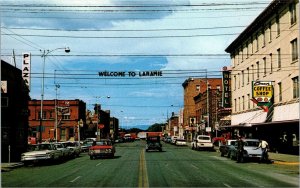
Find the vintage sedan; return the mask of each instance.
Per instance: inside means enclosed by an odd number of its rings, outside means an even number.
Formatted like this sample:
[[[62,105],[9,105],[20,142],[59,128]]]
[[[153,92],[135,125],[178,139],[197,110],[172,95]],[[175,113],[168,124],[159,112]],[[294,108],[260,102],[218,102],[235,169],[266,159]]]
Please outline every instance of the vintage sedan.
[[[236,140],[231,139],[227,139],[229,140],[226,140],[225,144],[222,143],[219,148],[219,150],[221,154],[221,156],[225,156],[230,157],[231,153],[232,150],[236,148],[235,147]]]
[[[150,150],[157,150],[161,152],[162,150],[162,144],[160,142],[160,136],[147,136],[146,141],[146,146],[145,151],[148,152]]]
[[[80,155],[81,151],[81,146],[79,142],[75,141],[69,141],[67,142],[63,142],[63,145],[70,150],[71,153],[70,153],[72,157],[78,157]]]
[[[247,160],[253,159],[254,160],[258,160],[261,158],[262,150],[263,149],[259,148],[258,149],[259,141],[258,139],[243,139],[244,145],[244,149],[243,154],[240,159],[240,162],[244,162]],[[235,147],[231,150],[230,151],[230,155],[231,159],[237,159],[238,150],[237,149],[237,142],[235,142]]]
[[[44,162],[42,161],[53,162],[59,160],[62,156],[62,151],[58,150],[54,144],[50,143],[43,143],[41,144],[37,144],[32,147],[30,151],[21,154],[21,162],[23,162],[25,166],[26,165],[38,162]]]
[[[181,139],[176,139],[175,145],[178,146],[187,146],[187,143],[185,139],[183,139],[179,138]]]
[[[89,147],[89,155],[91,160],[92,160],[98,157],[107,157],[114,158],[115,150],[115,148],[111,140],[107,139],[102,139],[99,141],[94,141],[91,147]]]
[[[57,142],[53,144],[55,145],[58,151],[59,149],[62,153],[62,159],[68,159],[70,158],[72,153],[70,149],[65,146],[62,142]]]

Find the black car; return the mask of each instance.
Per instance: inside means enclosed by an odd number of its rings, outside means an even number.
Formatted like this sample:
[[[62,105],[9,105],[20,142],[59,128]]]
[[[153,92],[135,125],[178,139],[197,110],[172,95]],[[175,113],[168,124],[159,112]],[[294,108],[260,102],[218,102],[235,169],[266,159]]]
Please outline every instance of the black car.
[[[146,139],[147,144],[146,145],[146,152],[148,152],[150,150],[155,150],[162,151],[162,144],[160,142],[160,136],[148,136]]]

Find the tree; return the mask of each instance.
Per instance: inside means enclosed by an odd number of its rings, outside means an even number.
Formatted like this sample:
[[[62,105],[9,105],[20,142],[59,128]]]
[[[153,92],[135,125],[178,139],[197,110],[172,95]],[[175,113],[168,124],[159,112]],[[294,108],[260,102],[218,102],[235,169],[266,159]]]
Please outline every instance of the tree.
[[[162,126],[165,126],[165,124],[161,123],[156,123],[152,125],[146,130],[149,132],[161,132],[162,130]]]

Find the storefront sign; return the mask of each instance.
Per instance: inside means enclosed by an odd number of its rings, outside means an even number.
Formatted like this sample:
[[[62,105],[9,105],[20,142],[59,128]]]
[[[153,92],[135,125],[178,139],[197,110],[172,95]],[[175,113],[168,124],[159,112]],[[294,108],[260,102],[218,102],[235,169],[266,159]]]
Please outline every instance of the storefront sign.
[[[266,105],[266,103],[270,103],[273,96],[273,86],[271,81],[253,81],[252,84],[252,95],[253,99],[257,101],[257,105],[259,106]]]
[[[31,57],[30,53],[23,53],[23,57],[22,70],[22,77],[28,89],[30,90],[30,71],[31,67],[30,69],[31,63]]]

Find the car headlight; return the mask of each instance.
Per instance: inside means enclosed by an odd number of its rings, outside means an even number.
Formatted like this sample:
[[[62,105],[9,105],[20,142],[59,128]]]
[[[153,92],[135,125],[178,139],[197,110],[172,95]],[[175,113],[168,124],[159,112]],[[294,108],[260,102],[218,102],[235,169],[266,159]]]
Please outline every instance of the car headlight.
[[[51,153],[46,153],[46,157],[49,158],[53,158],[53,154]]]
[[[113,150],[111,149],[106,149],[106,152],[111,152]]]

